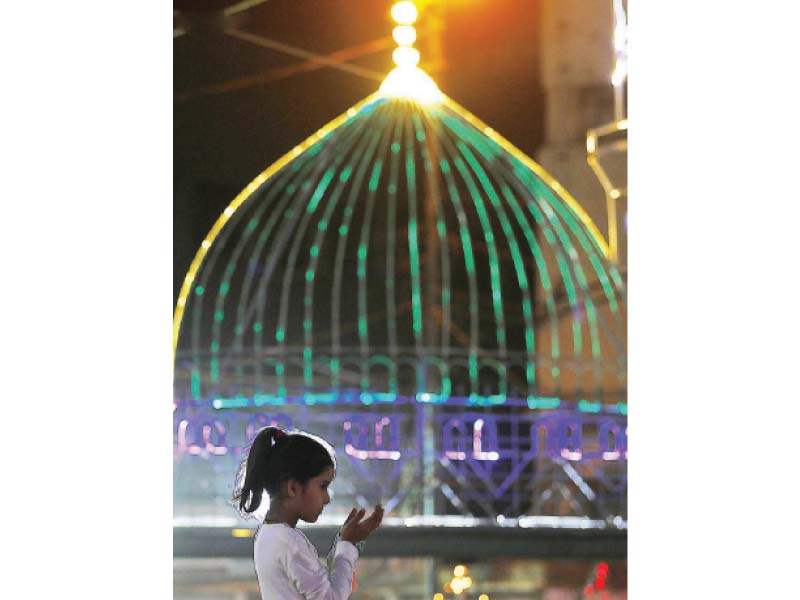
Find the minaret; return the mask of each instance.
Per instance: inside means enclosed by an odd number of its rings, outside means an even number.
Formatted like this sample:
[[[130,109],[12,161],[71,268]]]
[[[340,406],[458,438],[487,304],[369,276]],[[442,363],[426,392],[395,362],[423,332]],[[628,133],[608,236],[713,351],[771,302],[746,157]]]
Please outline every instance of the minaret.
[[[606,199],[609,252],[609,259],[619,263],[619,236],[618,232],[619,216],[617,208],[618,203],[627,203],[627,133],[626,102],[627,66],[627,23],[623,0],[613,0],[613,27],[614,69],[609,79],[614,91],[614,121],[587,131],[587,161],[603,187]]]

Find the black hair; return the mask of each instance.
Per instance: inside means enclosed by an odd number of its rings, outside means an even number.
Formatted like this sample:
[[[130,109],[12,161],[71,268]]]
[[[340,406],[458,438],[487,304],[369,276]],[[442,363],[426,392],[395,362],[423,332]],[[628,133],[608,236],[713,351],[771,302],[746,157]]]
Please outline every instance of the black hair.
[[[239,511],[245,517],[252,513],[260,506],[264,490],[272,497],[278,494],[282,483],[293,478],[304,485],[312,478],[319,475],[328,467],[333,467],[335,474],[336,466],[335,453],[332,446],[325,440],[315,435],[297,430],[288,432],[281,428],[272,426],[261,429],[253,439],[239,467],[232,500]]]

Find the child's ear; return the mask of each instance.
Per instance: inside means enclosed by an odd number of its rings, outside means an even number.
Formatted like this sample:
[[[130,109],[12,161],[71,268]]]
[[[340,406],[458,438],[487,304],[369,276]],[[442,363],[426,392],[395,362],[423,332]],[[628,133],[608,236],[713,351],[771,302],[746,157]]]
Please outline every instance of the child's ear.
[[[297,488],[299,484],[296,480],[290,478],[287,482],[287,496],[290,498],[294,498],[297,494]]]
[[[292,485],[292,480],[284,480],[280,485],[280,496],[288,498],[294,497],[294,491]]]

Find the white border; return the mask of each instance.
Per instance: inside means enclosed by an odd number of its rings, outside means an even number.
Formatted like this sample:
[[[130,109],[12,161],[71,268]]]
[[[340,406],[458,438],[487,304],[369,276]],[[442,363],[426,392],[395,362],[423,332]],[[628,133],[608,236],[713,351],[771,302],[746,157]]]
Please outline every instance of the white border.
[[[38,2],[4,5],[0,47],[4,68],[1,117],[3,224],[0,246],[3,266],[2,318],[3,362],[3,499],[5,564],[1,594],[8,598],[172,598],[171,421],[171,320],[172,20],[170,4],[115,5],[98,1],[79,3]]]
[[[772,598],[796,596],[796,547],[800,534],[796,512],[796,443],[800,320],[797,316],[797,192],[798,89],[794,57],[800,56],[795,16],[788,13],[792,3],[744,3],[680,1],[666,3],[630,2],[629,257],[629,597],[633,599]]]

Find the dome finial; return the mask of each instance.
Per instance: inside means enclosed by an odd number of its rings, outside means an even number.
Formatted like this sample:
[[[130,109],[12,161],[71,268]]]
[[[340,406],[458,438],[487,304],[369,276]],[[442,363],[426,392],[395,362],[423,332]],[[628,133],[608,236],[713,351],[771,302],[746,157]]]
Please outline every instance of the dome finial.
[[[416,21],[418,14],[416,6],[409,0],[403,0],[392,7],[391,14],[397,25],[393,31],[393,36],[398,45],[393,54],[394,61],[397,66],[389,74],[380,86],[379,94],[385,97],[396,97],[411,98],[424,103],[431,103],[441,101],[443,96],[434,81],[423,71],[417,67],[421,54],[412,46],[416,40],[416,31],[412,25]]]

